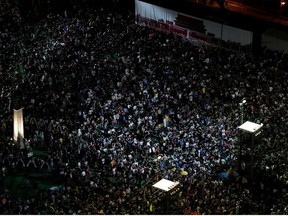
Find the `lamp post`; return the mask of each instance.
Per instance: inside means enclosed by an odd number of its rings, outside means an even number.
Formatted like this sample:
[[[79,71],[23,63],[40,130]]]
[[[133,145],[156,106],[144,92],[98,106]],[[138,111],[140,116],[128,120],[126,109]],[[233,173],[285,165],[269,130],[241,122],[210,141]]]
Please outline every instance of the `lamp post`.
[[[241,126],[244,122],[244,111],[243,107],[246,102],[246,100],[244,97],[239,104],[240,108],[240,120]],[[243,140],[242,133],[239,135],[241,136],[240,141],[239,157],[239,169],[242,169],[241,162],[242,164],[242,150],[243,146],[242,148],[243,142],[242,144]]]
[[[286,5],[286,1],[284,0],[280,0],[279,9],[279,14],[280,22],[281,20],[280,16],[282,15],[282,10],[285,5]]]
[[[162,157],[160,154],[156,159],[152,160],[155,162],[156,166],[155,173],[155,178],[157,182],[159,179],[159,171],[160,173],[159,165],[159,161],[160,161]]]
[[[244,97],[240,103],[239,102],[240,110],[241,122],[241,126],[244,122],[244,113],[243,106],[246,102],[246,100]]]

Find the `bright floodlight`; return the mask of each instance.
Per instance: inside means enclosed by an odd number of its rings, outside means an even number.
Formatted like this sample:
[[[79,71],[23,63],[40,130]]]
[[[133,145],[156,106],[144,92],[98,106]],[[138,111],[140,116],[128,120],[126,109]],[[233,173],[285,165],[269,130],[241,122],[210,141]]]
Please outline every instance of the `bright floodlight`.
[[[254,133],[259,130],[263,127],[263,124],[259,124],[248,121],[245,122],[245,123],[238,127],[240,129],[250,133]]]
[[[174,188],[175,187],[179,184],[179,182],[175,182],[165,179],[161,179],[161,180],[154,184],[153,187],[157,188],[158,189],[163,190],[167,192]]]

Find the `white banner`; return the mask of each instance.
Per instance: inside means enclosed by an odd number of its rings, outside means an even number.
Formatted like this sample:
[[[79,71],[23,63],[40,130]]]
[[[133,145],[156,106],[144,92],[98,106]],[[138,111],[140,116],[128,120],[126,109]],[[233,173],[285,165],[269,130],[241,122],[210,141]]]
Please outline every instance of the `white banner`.
[[[24,129],[23,112],[23,108],[22,108],[18,110],[13,109],[13,121],[14,125],[13,132],[13,139],[15,143],[19,142],[21,148],[25,147],[24,146],[23,140],[24,138]]]

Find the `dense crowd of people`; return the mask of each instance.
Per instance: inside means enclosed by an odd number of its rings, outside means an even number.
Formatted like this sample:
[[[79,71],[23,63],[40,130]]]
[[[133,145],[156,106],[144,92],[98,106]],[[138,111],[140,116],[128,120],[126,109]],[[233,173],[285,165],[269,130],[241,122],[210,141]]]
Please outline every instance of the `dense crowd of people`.
[[[202,214],[286,214],[286,181],[287,115],[287,54],[264,49],[260,57],[256,58],[249,52],[238,52],[207,44],[194,44],[172,34],[167,34],[135,24],[133,14],[123,16],[104,7],[88,11],[80,10],[75,15],[67,11],[60,15],[49,14],[46,19],[32,25],[25,25],[17,34],[7,31],[0,34],[1,58],[0,72],[1,88],[0,118],[1,122],[1,149],[0,162],[3,178],[14,170],[49,170],[64,183],[52,189],[39,192],[38,196],[31,199],[12,196],[6,188],[2,188],[0,210],[1,214],[135,214],[162,213],[162,208],[153,195],[154,191],[151,186],[156,177],[180,182],[180,191],[168,210],[175,214],[181,214],[188,210]],[[248,184],[243,184],[231,176],[227,181],[218,177],[219,172],[238,169],[239,133],[240,116],[239,103],[244,98],[248,99],[244,110],[244,119],[264,124],[261,145],[261,156],[258,169],[267,171],[267,176],[274,176],[282,185],[272,185],[264,180],[256,182],[248,178]],[[25,149],[20,149],[11,144],[12,126],[12,110],[24,107]],[[43,149],[49,153],[48,157],[38,158],[30,154],[32,149]],[[188,175],[181,175],[184,170]]]

